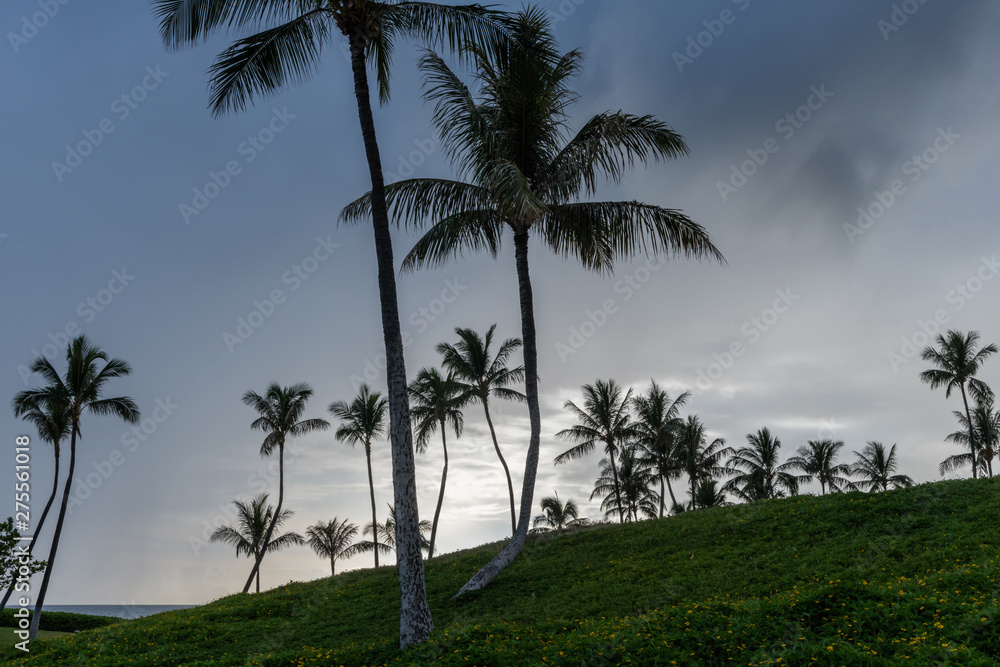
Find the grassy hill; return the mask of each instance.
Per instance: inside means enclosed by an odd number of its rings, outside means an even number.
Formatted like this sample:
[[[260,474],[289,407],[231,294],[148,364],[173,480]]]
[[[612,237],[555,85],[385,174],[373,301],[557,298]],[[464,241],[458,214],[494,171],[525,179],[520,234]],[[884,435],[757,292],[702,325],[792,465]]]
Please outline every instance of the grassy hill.
[[[398,650],[398,599],[394,568],[352,572],[313,582],[293,584],[258,595],[233,595],[195,609],[170,612],[33,644],[30,657],[8,648],[0,657],[20,665],[377,665],[388,664],[497,665],[884,665],[909,664],[1000,665],[1000,528],[1000,479],[936,483],[888,493],[803,497],[711,510],[624,526],[603,526],[564,536],[543,536],[530,540],[523,557],[485,591],[453,602],[449,597],[502,545],[496,544],[437,558],[427,563],[427,584],[437,630],[431,640],[402,654]]]

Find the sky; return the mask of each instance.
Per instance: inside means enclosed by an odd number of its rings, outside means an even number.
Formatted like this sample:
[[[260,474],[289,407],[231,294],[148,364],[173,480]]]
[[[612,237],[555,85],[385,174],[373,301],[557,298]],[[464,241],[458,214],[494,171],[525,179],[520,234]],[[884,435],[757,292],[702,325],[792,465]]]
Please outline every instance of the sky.
[[[980,330],[984,342],[1000,341],[996,184],[1000,171],[1000,7],[985,0],[876,2],[542,0],[561,48],[586,54],[570,119],[572,132],[603,110],[654,115],[685,137],[691,156],[638,169],[598,192],[599,199],[634,200],[680,209],[707,229],[726,264],[637,257],[606,275],[592,273],[534,243],[530,252],[538,334],[543,436],[535,502],[556,492],[598,519],[599,500],[589,501],[601,454],[556,467],[551,460],[570,445],[553,435],[573,423],[562,404],[581,400],[581,385],[610,377],[640,392],[654,379],[673,395],[692,391],[686,410],[732,446],[765,425],[781,440],[784,456],[818,437],[843,440],[846,462],[870,440],[897,445],[901,471],[921,483],[939,480],[938,462],[961,450],[945,442],[960,402],[919,382],[919,350],[945,329]],[[199,604],[240,590],[252,563],[224,545],[203,542],[216,525],[232,521],[232,500],[278,490],[242,393],[305,381],[315,389],[306,417],[328,417],[329,403],[354,397],[360,378],[385,391],[372,229],[338,225],[339,210],[369,189],[350,72],[340,44],[329,49],[315,78],[218,119],[208,111],[207,69],[236,35],[221,35],[187,51],[167,52],[147,2],[11,0],[0,6],[2,113],[0,252],[4,321],[0,334],[0,398],[40,383],[25,370],[39,354],[61,366],[67,337],[84,333],[111,356],[128,360],[134,373],[108,386],[108,395],[131,395],[144,415],[138,431],[107,417],[84,419],[70,506],[48,595],[51,604]],[[439,269],[399,277],[398,290],[408,376],[441,362],[434,348],[464,326],[483,332],[495,322],[498,338],[521,336],[513,255],[509,241],[497,259],[470,255]],[[505,482],[480,409],[469,407],[463,436],[449,441],[450,471],[438,539],[441,553],[502,539],[510,533]],[[286,456],[285,506],[293,510],[292,531],[335,517],[363,525],[369,518],[365,456],[325,432],[299,438]],[[394,56],[392,101],[374,112],[386,178],[455,176],[431,128],[432,105],[422,100],[417,46],[402,44]],[[325,577],[330,565],[303,546],[264,559],[262,587]],[[493,407],[499,440],[520,490],[528,432],[525,407],[497,402]],[[433,514],[443,458],[437,439],[416,461],[421,515]],[[52,448],[35,437],[31,446],[32,511],[37,517],[52,485]],[[7,409],[0,411],[1,479],[14,485],[14,438],[34,432]],[[380,518],[392,496],[388,442],[377,442],[373,457]],[[417,236],[394,231],[396,265]],[[1000,382],[1000,359],[991,359],[980,376],[990,384]],[[369,567],[371,558],[359,556],[337,567]],[[40,539],[47,550],[54,517]]]

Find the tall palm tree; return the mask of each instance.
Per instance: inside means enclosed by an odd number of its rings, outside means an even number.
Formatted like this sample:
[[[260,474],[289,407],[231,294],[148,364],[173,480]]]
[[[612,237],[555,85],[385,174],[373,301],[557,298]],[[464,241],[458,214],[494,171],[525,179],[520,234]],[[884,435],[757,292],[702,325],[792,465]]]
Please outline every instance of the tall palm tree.
[[[416,437],[416,445],[418,453],[422,453],[426,450],[430,435],[440,427],[444,457],[444,462],[438,499],[432,524],[428,558],[433,557],[436,537],[448,474],[448,455],[446,439],[447,424],[450,422],[457,438],[461,436],[464,421],[462,410],[469,399],[469,393],[450,370],[445,376],[436,368],[424,368],[419,372],[409,388],[412,405],[412,414],[417,426]]]
[[[57,400],[45,400],[39,405],[29,409],[22,415],[23,419],[32,423],[35,427],[41,439],[52,444],[54,448],[55,464],[52,489],[38,521],[34,524],[33,537],[27,548],[28,554],[32,554],[38,538],[45,524],[47,517],[58,491],[60,459],[60,444],[70,433],[70,417],[67,403]],[[16,579],[12,579],[5,592],[3,598],[0,602],[0,610],[4,609],[16,585]]]
[[[576,503],[571,498],[564,503],[560,501],[557,492],[554,496],[542,498],[541,503],[542,514],[535,516],[533,523],[533,532],[540,532],[554,531],[561,532],[571,527],[584,524],[587,520],[579,518],[579,509]]]
[[[293,532],[282,534],[272,533],[269,540],[264,538],[270,528],[278,528],[295,513],[287,508],[276,515],[274,507],[267,502],[268,496],[265,492],[247,502],[238,500],[234,501],[237,511],[237,526],[222,526],[216,529],[210,537],[210,541],[224,543],[235,547],[237,558],[244,555],[258,560],[261,553],[278,551],[293,545],[302,545],[306,542],[300,534]],[[260,593],[260,572],[258,567],[256,574],[256,592]]]
[[[716,438],[709,444],[706,429],[697,416],[689,415],[679,431],[678,453],[679,461],[688,477],[691,500],[691,509],[698,509],[698,486],[700,482],[711,481],[715,478],[730,473],[730,469],[722,461],[732,452],[731,448],[726,448],[724,438]]]
[[[601,508],[605,513],[605,518],[624,514],[626,521],[638,521],[640,513],[649,518],[656,518],[660,497],[649,488],[656,480],[656,474],[644,460],[633,444],[621,446],[616,464],[612,464],[610,457],[600,461],[601,473],[590,496],[591,501],[598,496],[603,497]]]
[[[377,522],[375,494],[371,458],[371,444],[374,439],[384,437],[386,430],[385,418],[387,402],[379,392],[372,392],[368,384],[362,384],[358,395],[350,404],[340,401],[330,404],[329,411],[342,422],[335,432],[337,440],[349,442],[352,446],[359,443],[363,445],[366,457],[372,517],[372,523]],[[373,548],[375,568],[379,567],[379,551]]]
[[[394,552],[396,548],[395,531],[395,508],[389,504],[389,513],[384,523],[373,522],[366,525],[363,530],[363,535],[372,537],[372,540],[364,540],[356,544],[358,552],[362,553],[378,549],[381,554],[386,555]],[[420,520],[419,525],[421,540],[421,549],[429,551],[430,542],[427,536],[431,529],[431,522],[427,520]]]
[[[748,502],[777,498],[797,494],[799,479],[791,472],[799,466],[794,460],[779,464],[780,440],[772,435],[767,427],[763,427],[753,434],[747,434],[748,446],[738,448],[731,455],[726,465],[737,474],[724,485],[724,490],[736,493],[739,497]]]
[[[82,438],[81,421],[85,413],[103,416],[115,416],[130,424],[139,423],[140,413],[133,399],[126,396],[104,399],[102,395],[109,380],[129,375],[132,369],[126,361],[109,356],[82,334],[71,341],[66,351],[67,371],[62,377],[46,357],[38,357],[32,362],[31,371],[41,375],[45,383],[42,387],[19,392],[11,402],[15,416],[21,417],[36,409],[45,410],[50,403],[53,407],[63,405],[68,412],[70,427],[70,456],[68,473],[45,570],[35,603],[35,609],[29,630],[29,638],[36,637],[51,574],[54,566],[69,499],[76,459],[76,441]]]
[[[524,377],[523,365],[510,370],[507,365],[508,358],[521,346],[521,340],[516,338],[507,339],[500,346],[495,356],[491,356],[490,349],[497,324],[493,324],[483,337],[471,329],[455,328],[460,340],[454,345],[442,343],[437,346],[437,351],[443,355],[443,366],[452,371],[468,392],[470,399],[482,404],[495,449],[505,474],[509,495],[512,535],[516,530],[516,518],[515,501],[512,482],[508,466],[499,447],[489,408],[489,397],[494,396],[506,400],[525,401],[524,394],[510,388],[511,384],[523,381]]]
[[[862,452],[854,452],[859,458],[853,465],[853,474],[861,479],[854,483],[858,490],[865,491],[887,491],[890,487],[894,489],[913,486],[914,482],[908,475],[894,474],[898,465],[895,444],[887,451],[883,444],[878,442],[868,442],[866,446]]]
[[[235,42],[218,57],[212,68],[211,106],[216,115],[232,110],[242,110],[249,103],[289,85],[300,83],[318,70],[323,48],[338,32],[348,40],[355,95],[372,187],[371,221],[373,225],[384,342],[386,353],[395,503],[400,508],[398,569],[401,598],[400,635],[401,648],[421,641],[431,635],[433,625],[426,597],[419,533],[413,449],[391,239],[384,189],[384,179],[371,105],[366,59],[374,68],[381,102],[388,102],[391,58],[397,38],[405,37],[454,49],[467,42],[479,42],[496,49],[507,32],[499,14],[477,5],[455,6],[397,0],[317,0],[313,2],[289,2],[282,0],[152,0],[166,47],[176,49],[203,41],[213,32],[267,28]]]
[[[282,512],[284,487],[283,482],[283,461],[284,447],[287,439],[326,429],[331,425],[324,419],[301,419],[307,402],[314,392],[306,382],[284,387],[272,382],[263,396],[249,389],[241,400],[260,415],[251,424],[251,429],[263,431],[267,434],[260,448],[260,455],[267,458],[277,450],[279,465],[279,490],[277,506],[263,540],[263,548],[256,554],[254,566],[242,592],[247,592],[256,575],[265,554],[269,552],[268,545],[273,530]]]
[[[944,334],[936,337],[938,348],[926,347],[921,354],[922,359],[933,363],[937,367],[922,372],[919,378],[933,389],[945,385],[947,399],[956,386],[960,391],[969,430],[973,477],[977,478],[978,464],[977,458],[979,446],[972,428],[972,419],[966,389],[978,402],[992,399],[993,393],[986,383],[975,377],[985,360],[991,355],[997,353],[997,348],[993,343],[976,350],[980,335],[977,331],[962,333],[951,329]]]
[[[564,408],[572,413],[581,423],[556,433],[557,438],[578,442],[575,446],[555,457],[555,463],[559,464],[587,455],[595,449],[597,443],[603,443],[605,454],[609,457],[615,503],[618,510],[620,522],[624,523],[625,516],[615,458],[620,448],[634,437],[635,431],[629,410],[632,392],[630,388],[623,396],[622,389],[613,378],[605,381],[598,379],[593,385],[583,384],[584,405],[582,409],[571,401],[566,401]]]
[[[633,166],[688,154],[682,137],[655,118],[610,111],[591,118],[573,137],[568,137],[568,107],[577,98],[567,84],[580,70],[581,55],[576,50],[562,56],[552,35],[550,21],[544,11],[530,7],[512,21],[513,46],[496,56],[472,45],[468,50],[476,62],[481,94],[478,100],[437,54],[428,53],[420,63],[428,88],[425,96],[436,103],[434,121],[444,148],[469,182],[427,179],[399,181],[386,188],[386,199],[405,225],[422,226],[430,219],[434,223],[403,261],[404,270],[439,265],[465,252],[484,250],[496,258],[506,229],[512,231],[521,316],[526,396],[530,426],[517,529],[510,543],[457,593],[484,588],[521,553],[529,529],[539,455],[541,427],[538,393],[537,346],[528,258],[529,238],[533,234],[557,254],[575,257],[588,269],[610,273],[615,261],[640,253],[723,259],[704,229],[679,212],[638,202],[580,202],[581,197],[594,195],[605,178],[617,184]],[[377,198],[374,192],[347,206],[340,216],[347,221],[365,221]]]
[[[307,527],[306,532],[308,538],[307,543],[321,558],[330,558],[331,568],[331,576],[335,576],[335,564],[338,558],[349,558],[359,552],[358,545],[353,542],[359,527],[347,520],[339,521],[336,517],[328,522],[319,521],[315,525]]]
[[[854,489],[849,477],[852,467],[848,464],[836,464],[839,451],[845,444],[841,441],[833,441],[828,439],[818,441],[809,441],[806,446],[800,447],[796,455],[789,460],[796,468],[804,473],[798,478],[804,482],[810,482],[815,478],[821,484],[821,495],[825,495],[828,487],[833,492],[840,492]]]
[[[962,429],[947,436],[946,440],[967,446],[971,444],[969,436],[970,431],[975,434],[975,441],[980,449],[978,459],[979,472],[992,477],[992,461],[1000,448],[1000,411],[994,409],[993,400],[987,399],[976,403],[971,412],[972,422],[971,427],[965,415],[958,411],[953,412]],[[939,470],[942,475],[973,463],[972,451],[948,457],[940,465]]]
[[[645,462],[651,466],[660,482],[659,501],[659,517],[663,518],[665,511],[665,484],[673,506],[678,504],[669,480],[679,478],[683,470],[679,463],[677,454],[679,430],[684,423],[678,412],[690,396],[690,392],[684,392],[675,399],[671,400],[667,392],[660,388],[654,380],[645,395],[638,395],[633,398],[633,407],[636,413],[635,432],[635,441]]]

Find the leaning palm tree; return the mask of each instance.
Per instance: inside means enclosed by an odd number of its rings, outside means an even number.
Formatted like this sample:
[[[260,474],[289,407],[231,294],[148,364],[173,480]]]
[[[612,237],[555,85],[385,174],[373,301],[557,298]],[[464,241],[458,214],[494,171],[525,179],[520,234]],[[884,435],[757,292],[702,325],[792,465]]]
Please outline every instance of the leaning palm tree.
[[[978,403],[992,398],[993,394],[986,383],[975,377],[985,360],[991,355],[997,353],[997,348],[993,343],[976,350],[980,335],[976,330],[965,333],[950,330],[944,334],[936,337],[938,348],[928,346],[923,350],[921,358],[932,363],[937,367],[922,372],[919,378],[933,389],[945,385],[946,398],[950,397],[952,390],[958,387],[962,397],[969,433],[973,478],[977,478],[978,464],[978,444],[973,431],[972,419],[966,389]]]
[[[409,387],[412,404],[412,414],[417,427],[416,436],[416,446],[419,453],[426,451],[430,435],[440,427],[444,457],[444,462],[438,499],[432,524],[428,558],[433,557],[440,514],[444,497],[448,471],[448,455],[446,437],[447,425],[449,421],[457,438],[461,436],[464,420],[462,410],[469,399],[469,392],[456,378],[453,372],[443,375],[435,368],[423,368]]]
[[[390,231],[384,192],[384,178],[371,105],[366,61],[374,66],[381,103],[389,100],[390,63],[397,38],[407,37],[453,49],[467,42],[482,43],[496,49],[507,31],[499,15],[478,5],[456,6],[398,0],[317,0],[312,2],[209,0],[153,0],[163,40],[171,50],[198,43],[216,32],[267,29],[236,41],[218,57],[211,69],[211,106],[215,114],[243,109],[250,103],[289,85],[300,83],[318,70],[323,48],[339,33],[347,38],[359,118],[372,187],[371,219],[373,223],[383,332],[386,351],[395,501],[400,510],[399,582],[401,595],[400,640],[402,648],[424,640],[434,629],[426,597],[419,535],[414,463],[401,329],[399,319]]]
[[[490,350],[496,325],[494,323],[483,337],[473,330],[460,328],[455,330],[460,340],[454,345],[442,343],[437,346],[437,351],[443,355],[443,366],[452,371],[468,392],[470,399],[482,404],[495,449],[505,474],[509,495],[512,535],[516,530],[516,516],[514,492],[510,472],[499,446],[489,409],[489,399],[492,395],[505,400],[525,401],[523,393],[510,388],[511,384],[523,381],[524,375],[523,365],[510,370],[507,365],[507,359],[522,345],[519,338],[506,339],[492,357]]]
[[[858,490],[865,491],[886,491],[890,489],[906,488],[914,485],[914,481],[908,476],[900,474],[894,474],[898,465],[895,444],[887,451],[883,444],[878,442],[868,442],[866,446],[862,452],[854,452],[858,459],[853,465],[853,474],[860,479],[855,484]]]
[[[267,502],[268,496],[265,492],[255,497],[249,502],[235,500],[237,526],[222,526],[216,529],[210,537],[210,541],[224,543],[235,547],[237,559],[243,554],[256,560],[263,551],[272,552],[294,545],[304,545],[305,541],[302,536],[294,532],[282,534],[272,533],[269,540],[264,539],[270,527],[278,528],[295,514],[292,510],[286,509],[276,515],[274,507]],[[260,573],[259,568],[256,573],[256,592],[260,593]]]
[[[403,261],[404,270],[439,265],[468,251],[484,250],[496,258],[506,229],[512,232],[521,316],[526,396],[530,427],[517,530],[508,545],[461,589],[458,595],[485,587],[522,552],[530,523],[540,444],[537,349],[532,290],[528,267],[529,238],[533,235],[558,254],[577,258],[588,269],[610,273],[616,261],[643,252],[659,256],[667,254],[722,259],[705,230],[678,211],[638,202],[583,202],[580,198],[595,195],[605,178],[617,184],[637,162],[643,164],[688,154],[683,138],[665,124],[651,117],[615,112],[601,113],[586,122],[574,136],[568,137],[568,108],[577,97],[567,84],[580,70],[581,55],[576,50],[562,56],[553,37],[549,18],[543,10],[529,7],[513,19],[513,46],[496,57],[472,45],[468,50],[476,62],[481,94],[478,100],[437,54],[428,53],[420,63],[427,85],[426,98],[437,103],[434,118],[445,151],[459,167],[466,181],[423,179],[400,181],[386,188],[386,201],[407,226],[434,223]],[[365,220],[377,202],[374,191],[344,209],[342,219],[352,222]]]
[[[993,477],[992,462],[1000,446],[1000,411],[994,409],[993,401],[989,399],[977,403],[971,412],[972,422],[971,427],[965,415],[958,411],[953,413],[962,428],[946,437],[946,441],[969,446],[971,443],[969,435],[970,431],[975,434],[975,441],[979,447],[978,466],[981,474]],[[939,470],[942,475],[973,463],[973,456],[971,452],[950,456],[940,464]]]
[[[307,383],[298,383],[285,388],[276,383],[271,383],[264,395],[248,390],[241,400],[256,411],[259,416],[251,424],[251,429],[263,431],[267,434],[260,447],[260,455],[267,458],[277,450],[279,466],[279,490],[277,506],[263,540],[263,546],[256,555],[254,565],[242,591],[247,592],[256,575],[265,554],[269,552],[268,545],[273,530],[282,512],[284,486],[283,482],[284,448],[287,439],[326,429],[331,425],[324,419],[301,419],[305,406],[313,391]]]
[[[800,447],[796,455],[788,461],[804,474],[799,477],[802,482],[810,482],[814,479],[818,480],[821,486],[821,495],[825,495],[828,488],[832,492],[841,492],[853,489],[853,485],[849,478],[852,467],[848,464],[837,464],[836,460],[840,450],[845,444],[841,441],[828,440],[809,441],[806,446]]]
[[[109,356],[82,335],[70,341],[66,352],[67,368],[65,376],[60,375],[46,357],[37,357],[30,367],[32,372],[41,375],[46,384],[39,388],[19,392],[11,402],[15,416],[21,417],[36,409],[47,410],[50,403],[54,407],[62,405],[68,412],[70,427],[70,455],[68,473],[45,570],[35,603],[35,609],[29,630],[29,638],[36,637],[51,574],[53,570],[70,494],[70,485],[75,469],[77,440],[82,438],[81,421],[84,414],[89,413],[102,416],[115,416],[130,424],[139,423],[140,413],[133,399],[128,397],[102,398],[108,381],[131,374],[131,368],[126,361]]]
[[[763,427],[753,434],[747,434],[748,445],[735,450],[726,464],[737,474],[723,486],[724,491],[732,492],[745,501],[749,502],[777,498],[798,494],[799,478],[790,472],[798,467],[795,461],[779,462],[780,440],[772,435],[767,427]]]
[[[339,521],[336,517],[332,520],[327,522],[320,521],[306,529],[307,543],[321,558],[329,558],[331,566],[331,576],[335,576],[335,564],[338,558],[349,558],[360,551],[357,545],[353,541],[358,531],[358,527],[347,520]]]
[[[372,392],[368,384],[362,384],[358,395],[350,404],[340,401],[330,404],[328,411],[341,420],[341,424],[335,432],[336,439],[354,445],[359,443],[363,445],[366,457],[372,517],[372,523],[377,522],[375,494],[371,458],[371,446],[374,439],[384,437],[386,430],[385,418],[387,402],[379,392]],[[379,550],[374,549],[374,566],[379,568]]]
[[[732,452],[731,448],[725,447],[725,440],[719,437],[709,443],[706,429],[697,416],[690,415],[679,429],[678,455],[680,464],[688,477],[691,502],[690,509],[697,509],[699,505],[698,483],[712,481],[714,478],[731,473],[731,469],[722,462]]]
[[[554,496],[542,498],[541,503],[542,514],[537,515],[533,522],[533,532],[546,532],[551,531],[562,532],[569,528],[584,524],[587,520],[579,518],[579,509],[576,503],[571,498],[564,503],[560,501],[557,492]]]
[[[604,512],[605,519],[624,514],[627,521],[638,522],[640,513],[647,518],[655,518],[660,500],[659,495],[649,488],[656,482],[657,475],[644,460],[634,445],[628,444],[620,449],[617,461],[613,469],[610,457],[600,461],[601,473],[589,498],[602,497],[601,508]]]
[[[660,483],[658,517],[663,518],[665,511],[665,489],[669,494],[672,506],[678,504],[670,481],[679,477],[683,471],[677,456],[678,434],[683,422],[678,412],[691,395],[686,391],[671,401],[668,394],[651,380],[651,384],[646,394],[633,397],[633,407],[636,413],[635,430],[635,442],[639,449],[644,460],[653,470]]]
[[[70,417],[67,403],[57,400],[45,400],[41,405],[30,408],[22,415],[22,419],[31,422],[35,427],[41,439],[53,445],[54,449],[55,464],[52,489],[38,521],[34,524],[33,537],[27,548],[28,556],[32,554],[36,543],[58,491],[60,460],[60,444],[70,433]],[[16,579],[12,578],[0,603],[0,610],[4,609],[16,585]]]
[[[580,422],[576,425],[558,432],[555,437],[577,442],[575,446],[555,457],[555,463],[560,464],[592,453],[598,442],[603,444],[605,453],[609,458],[609,468],[612,479],[612,490],[615,496],[614,504],[618,511],[620,522],[625,523],[625,507],[622,502],[616,455],[621,448],[636,435],[629,410],[631,402],[631,388],[625,394],[614,379],[604,381],[599,379],[593,385],[585,384],[582,389],[584,396],[583,409],[571,401],[566,401],[564,408],[571,412]]]

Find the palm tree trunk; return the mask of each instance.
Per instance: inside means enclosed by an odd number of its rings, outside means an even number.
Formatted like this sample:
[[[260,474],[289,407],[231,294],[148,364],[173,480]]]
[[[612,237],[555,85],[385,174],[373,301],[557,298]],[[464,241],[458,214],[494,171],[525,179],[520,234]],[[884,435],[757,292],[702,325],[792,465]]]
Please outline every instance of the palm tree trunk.
[[[691,486],[691,508],[692,510],[696,509],[696,504],[695,500],[696,496],[696,476],[689,473],[690,480]]]
[[[445,420],[441,418],[440,423],[442,435],[442,442],[444,454],[444,462],[438,500],[433,520],[430,540],[428,552],[428,559],[433,557],[435,550],[436,535],[442,506],[444,497],[448,470],[448,455],[446,443],[446,429]]]
[[[34,529],[34,536],[28,547],[28,555],[32,554],[35,545],[46,520],[48,513],[58,491],[59,473],[59,442],[54,443],[55,455],[55,465],[54,478],[52,490],[39,520]],[[13,591],[16,584],[16,578],[12,578],[11,582],[6,591],[0,604],[0,610],[4,609]]]
[[[978,473],[977,446],[975,438],[973,425],[966,395],[964,382],[960,387],[968,423],[969,427],[969,434],[970,448],[972,456],[972,467],[973,479],[978,479]]]
[[[258,567],[257,573],[255,578],[256,584],[256,593],[260,593],[260,572]],[[259,558],[259,553],[255,551],[255,561]]]
[[[377,525],[376,504],[374,490],[373,475],[371,461],[371,446],[370,442],[366,442],[365,447],[368,477],[370,489],[370,498],[373,522],[373,526]],[[377,546],[374,550],[374,564],[377,569],[379,566],[379,555]],[[377,542],[377,538],[373,530],[373,540]]]
[[[609,449],[611,465],[613,477],[616,501],[618,507],[618,511],[620,519],[620,523],[624,523],[625,521],[622,507],[619,482],[614,453],[614,445],[609,443]]]
[[[55,562],[59,541],[63,527],[70,494],[70,489],[75,467],[76,441],[79,424],[78,419],[73,419],[71,428],[70,459],[67,479],[65,483],[56,525],[52,540],[42,581],[35,604],[29,631],[29,638],[33,640],[37,636],[45,598],[52,570]]]
[[[267,530],[262,541],[260,551],[256,556],[254,565],[242,592],[247,593],[255,577],[257,577],[257,591],[259,594],[259,570],[263,557],[267,553],[270,539],[274,528],[282,511],[283,497],[283,455],[284,437],[278,442],[279,454],[279,493],[277,505]]]
[[[515,256],[519,291],[525,376],[525,395],[529,413],[530,435],[522,487],[518,523],[511,540],[505,548],[465,584],[454,597],[459,597],[465,592],[483,589],[517,558],[524,546],[530,523],[534,489],[538,466],[540,443],[540,416],[538,390],[537,346],[533,308],[533,299],[528,267],[528,228],[518,226],[514,231]]]
[[[331,556],[331,576],[335,576],[335,558]]]
[[[487,399],[483,399],[483,405],[495,450],[504,470],[506,478],[509,494],[512,531],[512,537],[516,529],[516,521],[515,502],[511,476],[506,462],[499,447],[493,423],[488,408]]]
[[[356,32],[350,36],[350,52],[359,116],[372,185],[371,198],[381,312],[385,347],[394,489],[397,568],[401,599],[400,626],[400,644],[402,648],[418,643],[429,637],[433,630],[433,623],[426,595],[415,478],[415,467],[402,340],[399,319],[392,249],[382,170],[371,107],[365,59],[365,38]]]
[[[672,492],[672,487],[670,483],[669,475],[665,477],[666,481],[667,489],[672,501],[672,505],[676,507],[677,503],[673,490]]]
[[[663,519],[664,513],[664,508],[665,502],[664,495],[664,477],[662,474],[660,477],[660,493],[659,514],[659,518]]]

